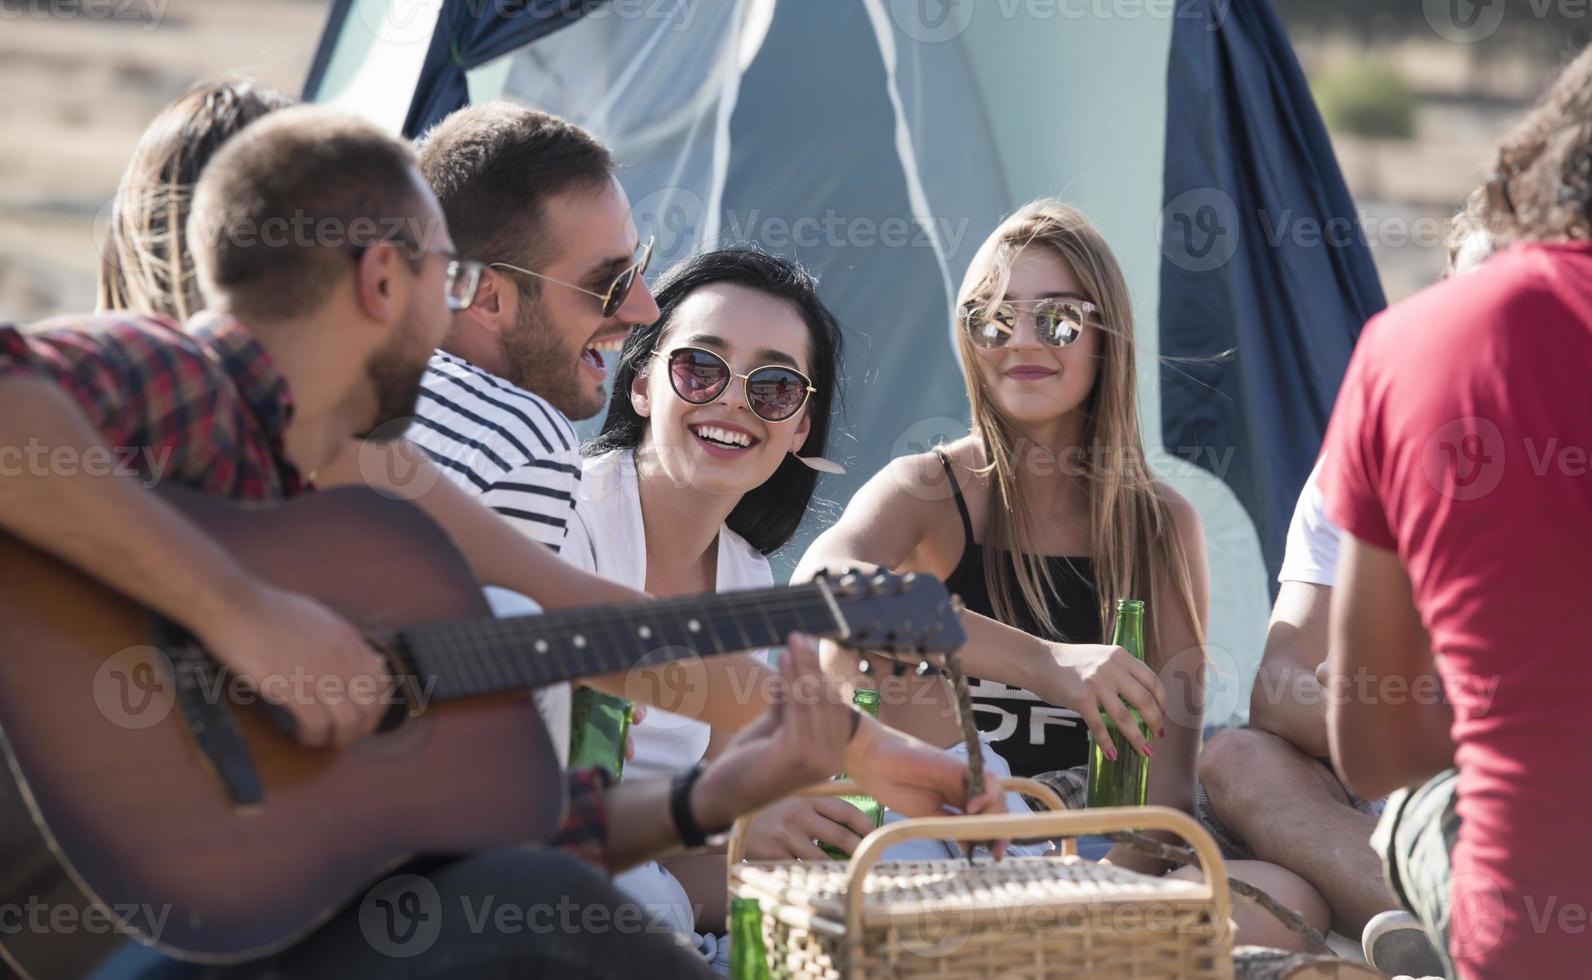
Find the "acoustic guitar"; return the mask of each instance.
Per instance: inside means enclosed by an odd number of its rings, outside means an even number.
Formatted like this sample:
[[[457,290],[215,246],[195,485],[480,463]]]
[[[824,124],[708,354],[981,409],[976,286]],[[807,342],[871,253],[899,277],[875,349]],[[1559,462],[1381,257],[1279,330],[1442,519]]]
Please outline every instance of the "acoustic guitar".
[[[289,945],[356,898],[386,871],[422,854],[466,854],[502,845],[545,843],[561,822],[563,778],[530,691],[559,681],[782,643],[796,629],[859,647],[913,655],[948,651],[964,642],[961,624],[940,581],[923,576],[854,575],[799,585],[499,619],[491,617],[479,584],[445,534],[412,505],[350,487],[260,508],[188,493],[168,493],[167,498],[261,579],[315,597],[348,617],[387,658],[396,679],[383,729],[344,750],[308,749],[293,740],[269,706],[257,703],[181,628],[26,544],[0,536],[0,736],[9,770],[0,780],[0,911],[0,950],[13,968],[39,978],[79,976],[130,936],[184,959],[225,963],[261,956]]]

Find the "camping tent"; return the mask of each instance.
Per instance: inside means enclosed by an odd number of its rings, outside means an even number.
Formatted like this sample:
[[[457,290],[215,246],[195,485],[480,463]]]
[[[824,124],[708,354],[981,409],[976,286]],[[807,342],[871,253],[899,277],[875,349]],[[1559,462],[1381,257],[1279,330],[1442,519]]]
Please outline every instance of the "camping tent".
[[[1361,324],[1384,303],[1364,241],[1322,229],[1358,227],[1329,143],[1283,29],[1266,0],[336,0],[305,96],[359,111],[413,137],[465,102],[505,96],[567,117],[594,131],[615,150],[642,235],[656,234],[661,265],[707,243],[754,242],[814,269],[848,334],[848,373],[835,452],[851,473],[819,484],[827,502],[783,557],[785,568],[863,480],[890,459],[967,431],[967,410],[949,330],[954,292],[974,250],[1005,214],[1036,195],[1058,195],[1086,210],[1121,258],[1135,301],[1144,438],[1158,470],[1197,505],[1206,522],[1213,586],[1209,722],[1244,718],[1292,503],[1315,458],[1340,378]]]

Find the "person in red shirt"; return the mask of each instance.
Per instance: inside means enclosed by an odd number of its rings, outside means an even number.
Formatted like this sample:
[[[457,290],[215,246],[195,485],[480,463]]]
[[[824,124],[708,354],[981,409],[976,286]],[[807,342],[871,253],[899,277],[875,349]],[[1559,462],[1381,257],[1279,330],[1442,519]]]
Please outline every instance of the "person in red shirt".
[[[1330,626],[1328,736],[1334,764],[1348,788],[1364,798],[1392,793],[1375,836],[1394,893],[1445,946],[1460,976],[1479,979],[1583,977],[1592,958],[1592,852],[1577,842],[1592,795],[1585,710],[1592,701],[1592,673],[1585,666],[1592,630],[1582,605],[1592,573],[1592,397],[1592,51],[1589,47],[1566,69],[1501,147],[1484,220],[1502,251],[1475,272],[1424,291],[1373,319],[1360,339],[1329,427],[1322,480],[1329,517],[1345,531]]]

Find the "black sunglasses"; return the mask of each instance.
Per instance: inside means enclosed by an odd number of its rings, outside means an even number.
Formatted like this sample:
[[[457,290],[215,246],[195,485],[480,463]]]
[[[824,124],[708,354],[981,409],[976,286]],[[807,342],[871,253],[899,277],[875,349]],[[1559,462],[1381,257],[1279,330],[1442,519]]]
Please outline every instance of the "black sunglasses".
[[[601,303],[601,315],[605,318],[612,317],[625,302],[638,279],[645,274],[653,252],[654,238],[650,237],[639,249],[639,257],[616,276],[605,292],[601,293],[540,273],[502,262],[491,263],[491,267],[506,269],[558,284],[599,299]]]
[[[747,403],[753,413],[766,422],[775,423],[788,420],[799,412],[810,394],[816,392],[809,378],[793,368],[781,365],[769,365],[756,368],[746,374],[737,374],[723,357],[709,350],[682,346],[668,353],[658,352],[653,355],[668,361],[671,385],[678,397],[689,404],[700,405],[708,404],[722,395],[735,377],[744,380]]]

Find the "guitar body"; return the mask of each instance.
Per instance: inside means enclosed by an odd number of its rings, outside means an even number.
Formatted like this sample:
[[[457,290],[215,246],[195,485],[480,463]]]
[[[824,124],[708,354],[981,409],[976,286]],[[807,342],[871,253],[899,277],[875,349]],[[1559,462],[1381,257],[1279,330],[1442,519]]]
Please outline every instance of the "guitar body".
[[[460,853],[550,839],[562,814],[561,774],[529,691],[432,705],[393,731],[374,735],[343,751],[304,749],[259,705],[220,700],[237,722],[264,795],[257,805],[237,805],[176,703],[170,672],[156,647],[171,636],[170,626],[82,574],[19,542],[0,538],[0,729],[9,768],[0,781],[0,904],[9,909],[43,905],[42,926],[0,933],[5,957],[26,974],[43,977],[80,975],[125,938],[108,925],[189,959],[236,962],[289,945],[353,900],[387,870],[420,853]],[[316,597],[374,635],[405,625],[488,614],[481,588],[447,537],[414,507],[365,490],[344,488],[258,509],[188,494],[167,496],[259,578]]]

